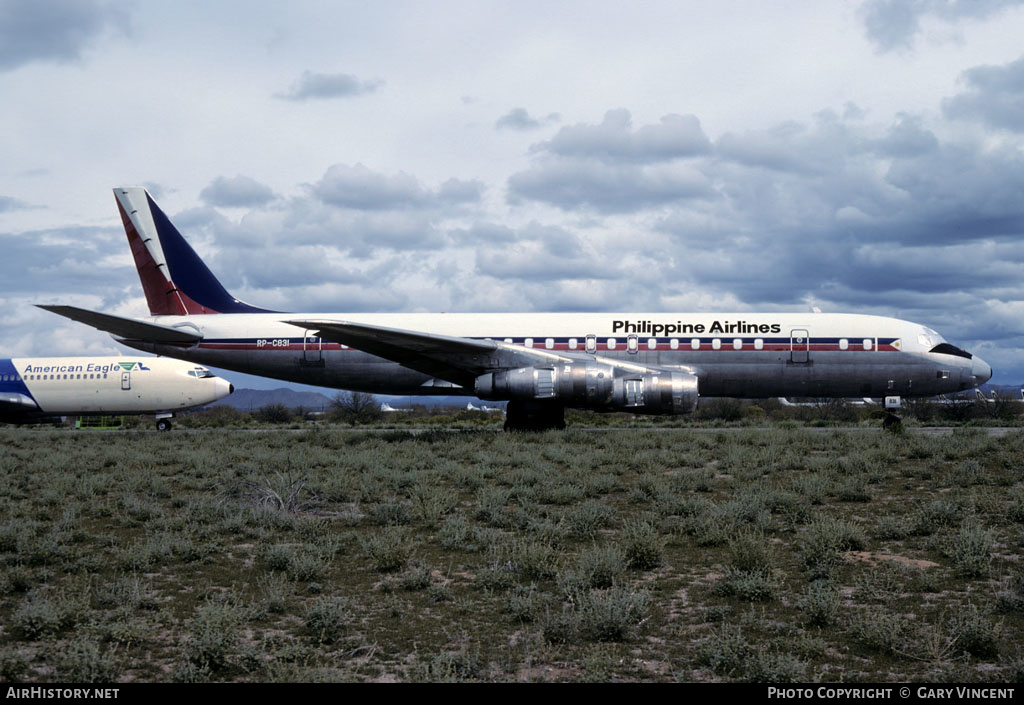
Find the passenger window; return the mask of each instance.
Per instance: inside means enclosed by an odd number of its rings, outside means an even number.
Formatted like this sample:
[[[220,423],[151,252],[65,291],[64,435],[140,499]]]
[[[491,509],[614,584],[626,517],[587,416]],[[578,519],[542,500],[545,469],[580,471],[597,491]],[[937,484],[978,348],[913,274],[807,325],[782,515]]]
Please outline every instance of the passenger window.
[[[721,348],[721,340],[716,338],[717,339],[713,339],[712,344],[712,348],[715,350],[720,350]]]
[[[701,340],[693,337],[690,342],[691,350],[700,350],[701,344]]]
[[[575,338],[570,338],[568,342],[568,345],[569,349],[573,350],[577,349],[578,343],[577,339]]]
[[[872,350],[873,346],[873,339],[869,339],[865,338],[867,339],[863,339],[863,349],[867,351]]]
[[[670,342],[670,347],[673,351],[674,350],[678,349],[679,345],[679,343],[678,339],[671,339]]]
[[[763,350],[764,346],[764,340],[759,338],[754,340],[754,349],[757,350]]]
[[[844,351],[848,349],[849,347],[849,343],[848,339],[844,338],[842,338],[839,342],[839,349]]]
[[[553,338],[547,338],[545,341],[545,348],[550,350],[554,348],[554,342]]]
[[[733,340],[733,348],[736,350],[741,350],[743,346],[743,340],[738,338]]]
[[[655,338],[649,338],[647,343],[648,349],[653,350],[657,349],[657,342]]]
[[[532,348],[533,346],[533,342],[534,342],[532,338],[525,338],[524,343],[525,347]]]
[[[615,338],[608,338],[607,341],[607,349],[611,350],[616,348],[617,342]]]

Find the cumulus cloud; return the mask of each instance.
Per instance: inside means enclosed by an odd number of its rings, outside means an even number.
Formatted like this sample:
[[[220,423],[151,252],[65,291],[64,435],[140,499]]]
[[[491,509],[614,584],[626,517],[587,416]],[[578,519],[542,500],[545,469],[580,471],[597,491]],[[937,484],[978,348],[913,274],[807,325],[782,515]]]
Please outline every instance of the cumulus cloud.
[[[331,205],[362,210],[380,210],[396,208],[414,208],[424,206],[429,198],[428,192],[415,177],[404,172],[389,176],[372,171],[360,163],[353,166],[338,164],[331,166],[320,180],[312,186],[313,193],[323,202]]]
[[[379,79],[364,81],[353,75],[344,73],[325,74],[305,71],[299,79],[286,91],[275,96],[281,99],[298,102],[316,100],[354,97],[375,92],[385,83]]]
[[[606,112],[602,123],[595,125],[579,124],[561,128],[551,140],[535,146],[533,150],[566,157],[589,158],[608,163],[651,163],[704,154],[710,151],[710,143],[703,131],[699,120],[693,115],[665,115],[658,125],[645,125],[633,131],[630,112],[624,108]]]
[[[981,66],[970,69],[963,74],[962,79],[967,85],[967,90],[942,102],[944,115],[953,119],[973,119],[993,127],[1024,133],[1024,57],[1003,66]]]
[[[566,210],[584,208],[603,213],[623,213],[693,199],[714,198],[714,189],[699,169],[688,163],[690,159],[710,153],[711,145],[695,116],[665,115],[657,125],[645,125],[633,130],[630,111],[620,109],[607,112],[600,124],[578,124],[561,128],[551,139],[530,147],[535,159],[531,167],[508,178],[508,198],[512,204],[532,199]]]
[[[624,213],[669,204],[689,199],[705,199],[714,197],[714,190],[700,170],[684,165],[658,165],[647,167],[632,165],[614,166],[557,160],[539,164],[525,171],[513,175],[508,179],[509,196],[512,204],[526,199],[544,202],[564,210],[587,208],[603,213]]]
[[[312,192],[321,202],[336,207],[368,211],[425,209],[474,203],[480,200],[484,190],[484,184],[477,180],[448,179],[435,191],[425,186],[414,176],[404,172],[388,175],[376,172],[359,163],[353,166],[338,164],[329,167],[322,178],[310,187]]]
[[[499,129],[509,129],[523,131],[535,130],[553,123],[557,123],[560,119],[559,113],[550,113],[546,117],[538,119],[531,117],[525,108],[514,108],[504,115],[496,121],[495,127]]]
[[[81,59],[83,53],[108,32],[128,33],[128,21],[126,10],[120,6],[95,0],[49,0],[43,3],[36,0],[0,0],[0,71],[7,71],[35,61],[72,62]]]
[[[31,208],[32,206],[18,199],[10,197],[0,196],[0,213]]]
[[[870,0],[861,6],[860,14],[866,36],[879,52],[884,52],[910,49],[921,28],[922,20],[932,18],[951,24],[959,21],[984,19],[1013,6],[1020,5],[1020,0]]]
[[[254,207],[264,205],[275,198],[274,192],[268,187],[249,177],[240,175],[232,178],[218,177],[200,192],[199,198],[210,206],[229,207]]]

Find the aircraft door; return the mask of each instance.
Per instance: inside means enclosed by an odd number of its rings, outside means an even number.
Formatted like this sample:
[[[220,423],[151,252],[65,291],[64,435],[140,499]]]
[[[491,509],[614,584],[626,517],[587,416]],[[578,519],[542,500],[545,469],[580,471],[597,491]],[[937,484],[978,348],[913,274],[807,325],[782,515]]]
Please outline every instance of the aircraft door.
[[[323,367],[324,363],[322,355],[322,338],[315,335],[317,331],[313,330],[305,330],[303,340],[303,356],[301,362],[302,366],[319,367]]]
[[[791,332],[791,363],[806,363],[810,362],[809,351],[810,345],[809,332],[805,329],[793,329]]]
[[[130,371],[123,371],[121,379],[121,390],[130,390],[131,388]]]

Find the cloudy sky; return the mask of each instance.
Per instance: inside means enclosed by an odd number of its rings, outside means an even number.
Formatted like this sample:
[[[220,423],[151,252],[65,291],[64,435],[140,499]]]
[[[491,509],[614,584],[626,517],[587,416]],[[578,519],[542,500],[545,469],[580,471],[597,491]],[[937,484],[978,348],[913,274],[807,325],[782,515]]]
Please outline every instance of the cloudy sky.
[[[234,295],[262,307],[302,311],[808,311],[876,313],[923,322],[994,365],[997,384],[1024,380],[1024,1],[953,0],[542,2],[477,0],[416,2],[0,0],[0,326],[3,356],[117,352],[110,337],[36,309],[34,303],[69,303],[127,315],[147,313],[110,189],[118,185],[145,185]]]

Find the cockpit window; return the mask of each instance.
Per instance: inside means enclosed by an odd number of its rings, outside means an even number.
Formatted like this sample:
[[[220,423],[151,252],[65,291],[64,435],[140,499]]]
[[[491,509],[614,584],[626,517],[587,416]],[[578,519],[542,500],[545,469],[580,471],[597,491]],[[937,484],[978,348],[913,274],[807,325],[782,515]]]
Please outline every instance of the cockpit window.
[[[209,378],[214,376],[208,369],[198,367],[188,372],[189,376],[192,376],[198,378]]]
[[[973,358],[971,354],[948,343],[942,343],[932,348],[929,352],[934,353],[953,355],[969,359]]]

